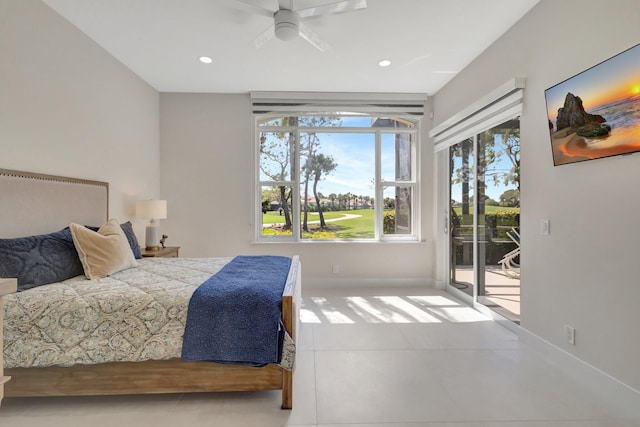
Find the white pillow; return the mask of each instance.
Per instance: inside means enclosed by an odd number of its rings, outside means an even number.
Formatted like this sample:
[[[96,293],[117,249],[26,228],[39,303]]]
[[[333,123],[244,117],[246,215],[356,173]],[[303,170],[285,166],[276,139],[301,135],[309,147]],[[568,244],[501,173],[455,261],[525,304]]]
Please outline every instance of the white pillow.
[[[70,228],[75,246],[84,270],[85,276],[91,280],[101,278],[131,267],[137,267],[138,265],[127,239],[117,220],[111,219],[96,232],[91,230],[80,224],[71,223]]]

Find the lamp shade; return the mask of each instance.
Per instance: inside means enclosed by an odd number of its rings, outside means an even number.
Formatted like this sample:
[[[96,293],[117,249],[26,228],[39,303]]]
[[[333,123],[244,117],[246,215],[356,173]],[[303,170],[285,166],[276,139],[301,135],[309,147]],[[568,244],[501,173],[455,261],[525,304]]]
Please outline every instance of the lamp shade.
[[[163,219],[167,218],[167,200],[141,200],[136,202],[136,217],[140,218],[157,219]]]

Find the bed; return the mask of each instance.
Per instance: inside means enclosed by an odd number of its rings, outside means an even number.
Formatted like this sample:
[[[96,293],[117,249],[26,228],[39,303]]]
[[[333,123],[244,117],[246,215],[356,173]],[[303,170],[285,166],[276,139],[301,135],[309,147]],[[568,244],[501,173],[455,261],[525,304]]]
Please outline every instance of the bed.
[[[265,258],[282,263],[281,257],[240,257],[224,258],[148,258],[136,260],[136,265],[95,280],[89,280],[83,275],[4,296],[4,335],[5,397],[88,395],[282,390],[282,409],[292,409],[292,391],[301,281],[301,271],[298,256],[288,258],[285,270],[280,272],[282,285],[277,292],[278,318],[282,333],[277,362],[246,364],[229,363],[227,359],[216,362],[184,360],[219,360],[186,358],[186,339],[190,334],[183,322],[195,312],[188,301],[207,283],[214,287],[220,284],[214,280],[244,271],[251,273],[253,266],[242,262],[254,262],[254,258]],[[108,183],[0,169],[0,240],[45,234],[57,230],[63,230],[71,224],[98,225],[108,223]],[[65,330],[56,339],[47,328],[47,321],[65,324],[69,330],[75,328],[74,317],[83,317],[83,328],[91,329],[83,338],[82,347]],[[94,316],[109,316],[109,323],[124,325],[118,334],[106,333],[95,322],[91,328],[86,326]],[[98,300],[99,309],[71,306],[79,302],[85,304]],[[137,315],[130,321],[121,319],[123,312]],[[185,348],[175,334],[185,334]],[[104,335],[111,337],[103,346],[99,341]],[[119,342],[125,342],[128,351],[121,350]],[[61,342],[72,344],[68,349],[61,348]],[[125,234],[134,249],[130,231]],[[64,315],[52,314],[57,306]],[[117,297],[105,296],[108,288]],[[148,293],[161,301],[151,302]]]

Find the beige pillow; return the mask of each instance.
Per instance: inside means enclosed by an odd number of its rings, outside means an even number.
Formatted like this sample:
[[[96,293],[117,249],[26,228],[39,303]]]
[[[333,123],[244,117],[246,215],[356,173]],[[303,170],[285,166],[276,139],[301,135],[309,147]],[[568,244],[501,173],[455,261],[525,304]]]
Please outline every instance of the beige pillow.
[[[108,276],[124,269],[138,266],[128,241],[117,220],[111,219],[96,232],[76,223],[71,223],[70,228],[75,246],[87,278],[92,280]]]

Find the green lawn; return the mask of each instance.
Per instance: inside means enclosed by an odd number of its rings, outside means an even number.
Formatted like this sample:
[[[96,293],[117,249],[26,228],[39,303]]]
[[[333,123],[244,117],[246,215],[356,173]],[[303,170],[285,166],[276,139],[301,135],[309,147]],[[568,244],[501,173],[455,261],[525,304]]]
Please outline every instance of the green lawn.
[[[309,225],[309,232],[303,232],[303,239],[330,240],[369,239],[374,237],[375,233],[374,228],[374,209],[364,209],[362,210],[334,211],[324,212],[324,217],[327,222],[327,229],[323,230],[319,230],[319,214],[316,212],[310,212],[308,217]],[[280,224],[284,223],[284,216],[275,211],[270,211],[262,215],[263,225],[268,226],[263,229],[263,236],[283,234],[291,234],[290,230],[286,232],[273,228],[268,227],[273,224]],[[519,213],[519,208],[492,206],[485,206],[486,214],[507,213]],[[463,225],[472,222],[472,217],[462,219],[460,206],[453,209],[460,218]],[[359,215],[359,217],[353,218],[348,218],[348,215]],[[345,218],[338,221],[329,221],[334,219]],[[471,210],[470,215],[474,212]]]
[[[263,224],[284,223],[284,215],[280,215],[278,211],[269,211],[265,214],[263,214]],[[325,220],[330,219],[342,217],[345,213],[353,211],[337,211],[335,212],[324,212]],[[316,212],[310,212],[308,219],[310,221],[319,221],[319,214]],[[301,222],[303,217],[301,216]]]
[[[319,220],[318,213],[309,213],[308,217],[310,233],[303,233],[303,238],[320,239],[365,239],[374,237],[374,209],[364,209],[362,210],[356,210],[324,212],[324,217],[327,222],[327,230],[322,231],[316,230],[320,225],[314,222]],[[267,225],[284,222],[284,217],[277,212],[267,212],[263,217],[263,224]],[[283,233],[268,229],[263,229],[263,235],[283,234]],[[344,219],[337,221],[328,221],[328,220],[346,217],[348,215],[359,215],[359,217]]]

